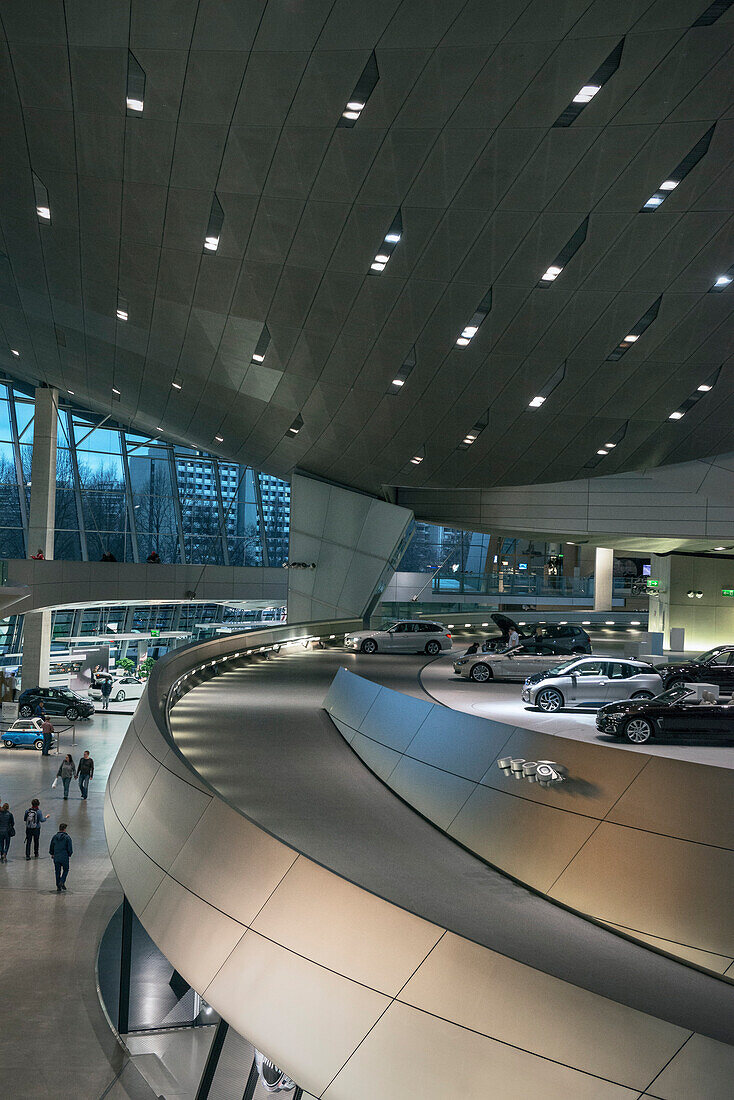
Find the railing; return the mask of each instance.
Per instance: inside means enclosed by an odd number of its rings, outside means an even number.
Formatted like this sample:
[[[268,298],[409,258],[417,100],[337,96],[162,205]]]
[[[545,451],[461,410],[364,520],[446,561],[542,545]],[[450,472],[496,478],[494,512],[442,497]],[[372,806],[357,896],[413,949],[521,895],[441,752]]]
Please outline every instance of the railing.
[[[448,594],[467,594],[488,595],[500,599],[504,596],[563,597],[576,598],[581,597],[594,598],[594,576],[548,578],[531,573],[491,574],[462,573],[437,574],[432,583],[432,593]],[[613,593],[615,597],[625,598],[631,595],[631,578],[619,577],[613,579]]]

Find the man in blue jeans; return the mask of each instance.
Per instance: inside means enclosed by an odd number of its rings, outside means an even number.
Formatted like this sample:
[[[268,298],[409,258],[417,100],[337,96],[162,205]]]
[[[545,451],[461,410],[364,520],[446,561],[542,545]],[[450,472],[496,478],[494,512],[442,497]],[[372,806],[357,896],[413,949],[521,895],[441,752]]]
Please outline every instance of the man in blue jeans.
[[[93,777],[94,771],[94,762],[90,755],[89,751],[86,749],[79,763],[77,771],[78,781],[82,799],[86,800],[88,796],[89,781]]]
[[[66,823],[60,823],[58,831],[51,840],[49,852],[53,859],[54,863],[57,892],[66,891],[65,883],[69,870],[69,860],[73,852],[72,840],[66,831],[67,827]]]

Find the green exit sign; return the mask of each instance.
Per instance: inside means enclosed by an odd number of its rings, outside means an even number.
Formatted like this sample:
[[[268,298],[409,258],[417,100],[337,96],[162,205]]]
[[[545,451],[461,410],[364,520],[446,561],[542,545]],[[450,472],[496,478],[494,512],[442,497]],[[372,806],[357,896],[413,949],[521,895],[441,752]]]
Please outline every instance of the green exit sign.
[[[722,596],[727,597],[734,598],[734,589],[722,588],[721,593],[722,591]]]
[[[647,584],[647,588],[657,588],[659,585],[659,581],[655,579],[648,579]]]
[[[158,629],[152,628],[150,634],[151,632],[151,637],[159,637],[160,635],[160,630]]]

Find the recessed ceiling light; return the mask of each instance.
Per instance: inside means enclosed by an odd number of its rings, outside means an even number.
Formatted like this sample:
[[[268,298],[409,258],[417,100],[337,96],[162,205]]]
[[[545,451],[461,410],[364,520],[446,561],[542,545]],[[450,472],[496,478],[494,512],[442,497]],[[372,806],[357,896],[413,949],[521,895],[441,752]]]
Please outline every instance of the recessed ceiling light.
[[[467,346],[471,341],[467,338],[463,337],[459,337],[456,341],[457,345],[462,347]]]
[[[657,195],[653,195],[645,202],[644,207],[646,208],[650,208],[659,206],[663,201],[663,197]]]
[[[714,551],[723,551],[727,549],[726,547],[722,546],[718,546],[713,548]]]
[[[469,325],[464,328],[461,335],[466,338],[471,339],[475,335],[478,330],[478,326],[473,325]]]
[[[16,357],[20,357],[20,353],[19,350],[15,349],[11,349],[11,351],[12,355]]]
[[[603,456],[608,454],[608,451],[607,451],[603,449],[599,449],[596,453]]]
[[[337,124],[343,126],[353,126],[360,117],[363,110],[379,79],[379,72],[375,52],[373,51],[348,101]]]
[[[394,386],[401,387],[404,385],[404,380],[399,378],[394,378],[396,379],[393,379],[391,384]]]
[[[351,120],[357,120],[360,115],[360,111],[350,110],[345,110],[342,117]]]
[[[67,392],[68,394],[73,396],[75,392],[69,389]]]
[[[50,222],[51,219],[50,208],[47,206],[40,205],[36,207],[38,217],[43,220]]]
[[[252,356],[252,360],[257,363],[261,363],[264,361],[265,355],[255,352]]]
[[[574,97],[572,102],[584,104],[590,102],[593,97],[597,94],[600,89],[600,85],[589,84],[582,87],[575,97]]]
[[[379,263],[384,265],[388,262],[389,258],[388,254],[383,253],[379,253],[379,254],[375,256],[375,263]]]
[[[669,419],[676,420],[683,418],[684,414],[681,410],[677,410],[669,414]]]
[[[420,464],[423,460],[422,456],[416,456],[412,457],[411,460],[410,459],[411,463],[416,465]]]
[[[122,321],[128,321],[128,312],[123,309],[117,309],[116,314],[117,318]]]
[[[662,181],[656,190],[643,204],[642,211],[649,211],[657,209],[667,198],[671,192],[677,188],[688,174],[707,153],[713,133],[714,127],[710,128],[673,170],[670,176]]]
[[[611,449],[615,447],[616,447],[617,443],[610,442],[603,445],[608,449]]]
[[[545,402],[546,398],[543,396],[538,395],[533,398],[529,403],[529,407],[534,408],[539,408]]]
[[[113,394],[118,395],[118,397],[121,393],[121,391],[113,385],[112,390]]]
[[[389,232],[384,238],[387,243],[398,243],[401,238],[401,234],[396,232]]]
[[[711,384],[702,383],[696,388],[700,392],[709,392],[712,388]]]
[[[128,96],[126,99],[126,103],[127,109],[138,112],[143,112],[144,106],[143,100]]]
[[[639,336],[635,334],[630,334],[624,337],[623,342],[628,343],[632,343],[638,340]]]
[[[386,265],[384,262],[380,262],[374,261],[376,262],[371,263],[371,270],[380,272],[383,271]]]
[[[180,390],[182,389],[182,383],[176,380],[175,380],[171,383],[173,389]]]
[[[547,281],[551,281],[555,279],[562,272],[562,268],[556,265],[551,265],[541,277],[542,280]]]
[[[354,100],[347,103],[347,109],[351,111],[361,111],[364,107],[366,103]]]
[[[224,438],[220,435],[215,435],[215,439],[218,443],[222,443]]]
[[[732,281],[732,276],[726,275],[721,275],[717,277],[714,286],[721,287],[729,285]]]
[[[664,181],[660,185],[660,190],[670,191],[677,187],[680,181],[676,180],[669,179]]]
[[[217,251],[219,243],[219,236],[206,236],[205,239],[204,246],[206,250],[214,252]]]

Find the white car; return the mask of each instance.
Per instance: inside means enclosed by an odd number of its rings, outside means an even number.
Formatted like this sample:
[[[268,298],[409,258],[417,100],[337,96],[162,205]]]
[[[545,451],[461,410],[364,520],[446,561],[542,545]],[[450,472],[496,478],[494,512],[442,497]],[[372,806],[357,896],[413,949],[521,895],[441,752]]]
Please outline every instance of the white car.
[[[379,652],[424,653],[434,657],[444,650],[450,650],[453,645],[451,635],[443,624],[421,620],[401,620],[394,623],[386,630],[361,631],[346,634],[344,643],[346,648],[368,654]]]
[[[454,663],[454,671],[464,678],[482,683],[494,679],[508,680],[524,682],[527,677],[545,671],[557,663],[557,655],[552,653],[535,653],[535,646],[517,646],[499,653],[479,653],[457,659]]]
[[[139,699],[143,693],[145,683],[134,675],[128,674],[112,678],[112,690],[110,696],[110,701],[120,702],[129,699]],[[100,686],[96,686],[89,689],[88,694],[93,699],[103,699]]]

